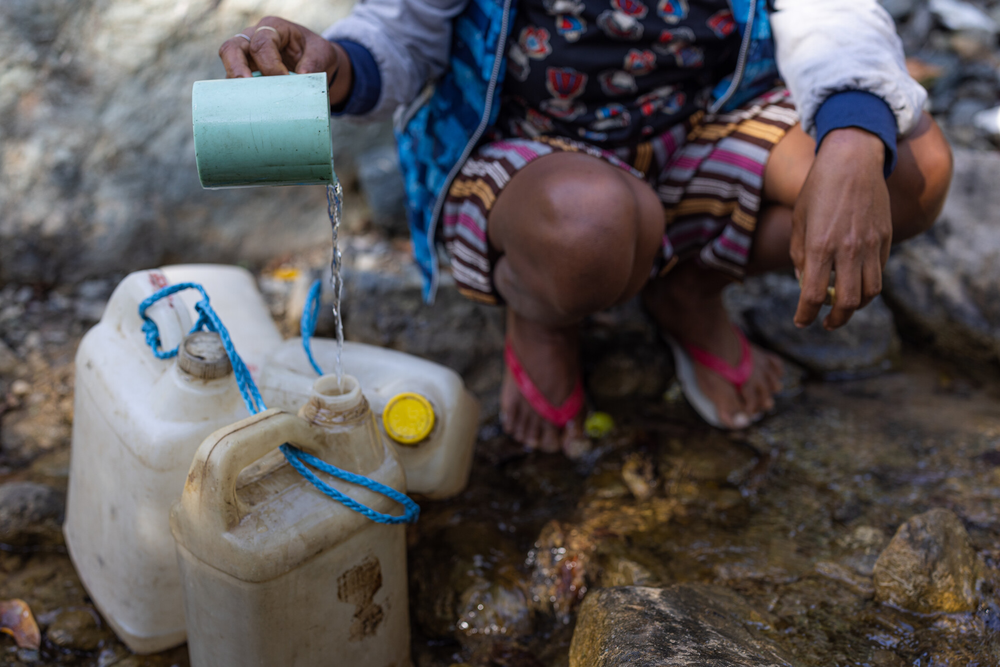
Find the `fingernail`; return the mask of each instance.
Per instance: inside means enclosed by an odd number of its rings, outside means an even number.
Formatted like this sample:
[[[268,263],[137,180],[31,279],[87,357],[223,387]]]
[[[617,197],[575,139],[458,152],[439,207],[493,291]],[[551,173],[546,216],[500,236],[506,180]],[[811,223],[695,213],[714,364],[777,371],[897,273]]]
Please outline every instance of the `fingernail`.
[[[744,413],[737,413],[733,418],[733,424],[735,428],[740,429],[747,428],[750,424],[750,418]]]

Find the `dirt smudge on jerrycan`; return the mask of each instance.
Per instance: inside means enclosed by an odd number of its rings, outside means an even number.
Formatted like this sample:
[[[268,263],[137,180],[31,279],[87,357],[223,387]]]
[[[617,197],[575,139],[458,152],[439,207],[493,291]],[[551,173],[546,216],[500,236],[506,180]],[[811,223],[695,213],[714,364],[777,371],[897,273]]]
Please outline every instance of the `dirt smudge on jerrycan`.
[[[382,575],[379,560],[373,557],[368,557],[361,564],[350,569],[338,578],[338,599],[343,602],[356,605],[353,622],[349,631],[350,641],[360,641],[367,636],[374,636],[384,617],[384,609],[374,601],[375,594],[382,586]]]

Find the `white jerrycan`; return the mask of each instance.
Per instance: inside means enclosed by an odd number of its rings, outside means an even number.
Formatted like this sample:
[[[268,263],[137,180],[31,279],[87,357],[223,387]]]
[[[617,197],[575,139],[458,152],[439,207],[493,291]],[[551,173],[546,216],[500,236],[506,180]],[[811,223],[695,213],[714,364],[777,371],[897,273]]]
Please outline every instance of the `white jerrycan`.
[[[183,299],[176,295],[158,302],[146,311],[158,324],[163,350],[169,350],[184,342],[176,359],[158,360],[146,343],[137,306],[146,298],[169,283],[163,271],[153,270],[132,273],[116,288],[99,323],[84,336],[76,356],[75,403],[67,510],[64,532],[70,556],[89,595],[120,638],[136,653],[157,652],[185,641],[182,593],[168,516],[170,507],[179,497],[197,445],[214,430],[248,416],[218,335],[201,332],[185,338],[193,324]]]
[[[397,351],[358,343],[345,342],[343,350],[343,372],[357,378],[376,418],[377,427],[390,439],[406,472],[407,490],[432,499],[448,498],[461,492],[467,484],[471,468],[478,427],[479,403],[465,387],[459,375],[444,366]],[[301,337],[283,342],[267,359],[258,384],[266,405],[294,412],[309,399],[312,385],[317,376],[304,351]],[[312,351],[319,367],[329,374],[335,369],[337,347],[335,341],[328,339],[312,339]]]
[[[281,343],[283,339],[257,287],[256,280],[250,272],[240,267],[225,265],[201,264],[164,266],[160,270],[172,285],[188,282],[201,284],[209,295],[213,308],[226,327],[237,351],[254,379],[258,379],[263,362],[267,355]],[[193,306],[203,297],[195,290],[187,290],[176,294],[187,306],[192,318],[198,319]]]
[[[381,437],[356,379],[344,376],[342,394],[334,377],[323,376],[298,417],[273,408],[215,432],[201,444],[190,469],[182,496],[170,515],[184,587],[191,667],[313,667],[406,667],[410,666],[405,526],[379,524],[322,494],[286,462],[278,446],[288,442],[338,468],[365,476],[402,492],[406,480],[392,447]],[[332,480],[330,486],[379,513],[399,514],[398,504],[362,487]]]

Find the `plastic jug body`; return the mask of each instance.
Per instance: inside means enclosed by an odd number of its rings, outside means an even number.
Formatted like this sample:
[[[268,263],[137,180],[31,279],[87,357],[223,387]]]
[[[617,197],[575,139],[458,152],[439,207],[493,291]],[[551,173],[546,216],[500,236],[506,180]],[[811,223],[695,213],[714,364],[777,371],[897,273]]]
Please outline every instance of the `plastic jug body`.
[[[169,507],[179,498],[194,451],[208,433],[248,415],[231,375],[199,378],[179,369],[176,359],[157,360],[145,343],[137,308],[142,300],[168,283],[163,273],[155,270],[132,273],[116,289],[100,322],[83,338],[76,357],[75,405],[66,521],[64,527],[68,550],[86,589],[113,629],[134,652],[155,652],[183,642],[185,634],[180,581],[169,526]],[[159,325],[163,346],[169,349],[179,344],[192,326],[188,308],[175,297],[155,304],[148,312]]]
[[[358,343],[346,342],[343,351],[344,372],[357,377],[374,414],[378,427],[393,445],[406,472],[407,490],[432,499],[448,498],[457,494],[466,486],[471,468],[478,427],[479,403],[467,390],[457,373],[441,365],[396,351]],[[259,386],[267,406],[296,411],[309,400],[316,374],[308,362],[298,337],[284,342],[269,356],[260,377]],[[426,400],[432,412],[433,426],[426,436],[411,442],[403,442],[387,433],[385,409],[395,397],[413,393]],[[322,369],[333,369],[336,352],[336,342],[328,339],[313,339],[312,352]]]
[[[189,650],[193,667],[251,665],[403,667],[410,664],[405,539],[405,526],[379,524],[325,496],[287,464],[277,447],[288,442],[342,469],[361,474],[398,490],[405,488],[405,476],[393,450],[380,435],[354,378],[345,378],[357,400],[353,407],[334,409],[312,399],[298,417],[274,408],[215,432],[198,448],[181,499],[170,514],[184,586]],[[378,512],[398,514],[400,510],[390,499],[358,486],[325,478],[331,486]]]

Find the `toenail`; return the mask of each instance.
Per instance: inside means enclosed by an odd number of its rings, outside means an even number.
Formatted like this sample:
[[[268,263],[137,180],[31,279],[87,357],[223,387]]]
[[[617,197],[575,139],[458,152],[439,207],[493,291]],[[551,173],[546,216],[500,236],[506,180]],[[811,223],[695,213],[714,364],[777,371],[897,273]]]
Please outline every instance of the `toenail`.
[[[733,418],[732,422],[734,427],[738,429],[742,429],[748,427],[751,422],[750,418],[744,413],[737,413]]]

